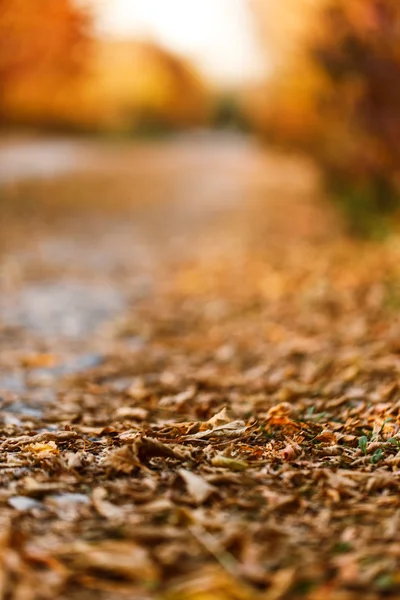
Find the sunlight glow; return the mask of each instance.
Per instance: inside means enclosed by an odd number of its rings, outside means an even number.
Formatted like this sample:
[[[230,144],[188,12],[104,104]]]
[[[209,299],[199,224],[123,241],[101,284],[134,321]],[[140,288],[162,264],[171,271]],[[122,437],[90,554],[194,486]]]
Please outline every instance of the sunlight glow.
[[[204,73],[215,81],[229,85],[244,83],[261,77],[266,72],[261,50],[258,46],[250,13],[246,5],[246,0],[102,0],[99,18],[99,29],[103,34],[115,36],[147,38],[155,41],[174,51],[191,59]]]

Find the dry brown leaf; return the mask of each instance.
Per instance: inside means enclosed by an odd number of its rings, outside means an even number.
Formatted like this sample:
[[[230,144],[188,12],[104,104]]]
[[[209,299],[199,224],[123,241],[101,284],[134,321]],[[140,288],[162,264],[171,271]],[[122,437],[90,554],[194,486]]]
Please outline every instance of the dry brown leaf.
[[[95,570],[104,577],[120,577],[132,581],[145,581],[150,582],[158,579],[158,572],[145,549],[138,545],[132,542],[127,542],[107,540],[96,544],[79,541],[63,548],[56,553],[70,566],[74,568],[77,572],[83,573],[89,570]]]
[[[338,434],[336,434],[328,430],[322,431],[319,435],[314,438],[314,441],[325,444],[334,445],[336,445],[339,437]]]
[[[179,469],[178,473],[184,481],[186,485],[188,493],[197,504],[202,504],[214,493],[215,489],[212,485],[206,482],[203,478],[196,474],[190,471],[183,469]]]
[[[184,461],[190,459],[190,451],[186,448],[177,444],[167,444],[162,442],[155,438],[151,438],[146,436],[141,437],[136,439],[134,443],[134,448],[137,455],[141,461],[147,461],[152,458],[157,457],[172,458],[180,461]]]
[[[102,487],[96,487],[93,491],[91,496],[92,502],[98,513],[105,518],[115,522],[120,522],[124,521],[125,513],[124,509],[106,500],[107,496],[107,491]]]
[[[249,588],[247,585],[231,575],[226,573],[222,568],[212,567],[204,567],[200,571],[195,573],[190,579],[185,580],[181,583],[175,584],[167,595],[166,600],[257,600],[263,596],[257,594],[254,589]]]
[[[44,496],[49,493],[59,492],[65,490],[66,486],[65,482],[61,481],[41,481],[30,476],[23,478],[23,486],[24,494],[34,497],[40,497]]]
[[[287,444],[284,449],[281,450],[280,453],[284,461],[290,461],[294,460],[297,456],[298,455],[298,451],[296,447],[291,444]]]
[[[208,429],[212,429],[228,423],[232,420],[228,417],[227,413],[227,409],[225,406],[222,410],[217,413],[202,425],[209,425]]]
[[[185,440],[192,440],[224,437],[229,438],[234,438],[243,435],[247,431],[249,427],[245,426],[244,422],[240,420],[237,420],[232,422],[226,423],[208,430],[202,431],[192,435],[185,436]]]
[[[46,432],[35,435],[26,435],[11,437],[5,441],[0,446],[0,451],[5,450],[11,450],[23,446],[39,443],[47,443],[52,441],[60,443],[80,439],[82,436],[74,431],[58,431],[54,432]]]
[[[131,419],[139,421],[143,421],[147,418],[148,414],[147,410],[141,407],[136,407],[122,406],[117,409],[115,414],[116,418],[127,419]]]
[[[142,468],[142,464],[137,455],[132,445],[126,445],[111,451],[105,456],[104,461],[105,466],[111,467],[114,471],[129,474],[137,468]]]

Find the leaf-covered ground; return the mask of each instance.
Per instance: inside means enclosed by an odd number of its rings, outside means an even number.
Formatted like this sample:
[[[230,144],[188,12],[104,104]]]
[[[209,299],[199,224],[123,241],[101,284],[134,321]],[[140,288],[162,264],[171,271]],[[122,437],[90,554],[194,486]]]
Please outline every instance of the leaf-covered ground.
[[[400,246],[395,239],[381,246],[351,244],[338,234],[322,203],[313,204],[313,178],[295,162],[268,157],[251,147],[234,150],[224,142],[223,148],[203,149],[170,148],[160,151],[141,184],[141,200],[147,200],[154,185],[168,197],[127,212],[85,212],[68,206],[67,215],[52,216],[52,226],[36,214],[21,224],[10,209],[10,240],[2,242],[2,276],[0,385],[2,392],[0,435],[0,598],[15,600],[80,599],[238,600],[399,598],[400,590],[400,429],[399,425],[400,323]],[[63,180],[13,188],[14,207],[29,193],[37,204],[55,192],[83,198],[102,192],[109,199],[122,192],[132,196],[132,173],[112,166],[112,174],[71,181]],[[119,149],[122,165],[133,150]]]

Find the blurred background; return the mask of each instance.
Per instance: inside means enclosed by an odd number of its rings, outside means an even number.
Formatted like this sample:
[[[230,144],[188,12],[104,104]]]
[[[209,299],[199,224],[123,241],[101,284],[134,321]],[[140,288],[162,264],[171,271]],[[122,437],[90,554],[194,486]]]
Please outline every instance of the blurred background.
[[[223,147],[236,147],[239,138],[256,140],[271,152],[295,155],[311,163],[320,179],[320,194],[335,208],[349,234],[367,237],[384,237],[396,224],[399,202],[400,64],[400,5],[393,0],[261,0],[93,0],[0,0],[0,181],[54,169],[60,171],[70,168],[83,146],[53,146],[55,140],[87,139],[128,141],[155,140],[187,132],[212,132],[210,148],[223,139],[221,132],[235,132],[236,137],[224,138]],[[28,146],[21,140],[50,138],[53,145]]]
[[[132,135],[140,133],[159,133],[175,129],[200,126],[207,127],[237,118],[241,122],[240,109],[235,110],[238,94],[264,78],[266,67],[262,48],[255,30],[255,20],[245,0],[223,0],[186,3],[182,0],[157,1],[129,0],[57,0],[43,4],[39,11],[37,3],[14,0],[1,0],[1,115],[3,127],[26,126],[81,133],[105,132]]]

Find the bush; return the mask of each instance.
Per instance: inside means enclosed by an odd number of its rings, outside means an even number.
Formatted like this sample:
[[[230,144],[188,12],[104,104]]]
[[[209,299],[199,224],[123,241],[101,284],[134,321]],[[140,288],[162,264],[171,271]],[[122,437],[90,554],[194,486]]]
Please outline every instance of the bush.
[[[400,0],[324,0],[314,14],[313,22],[309,24],[309,34],[296,58],[289,64],[285,73],[281,72],[272,86],[265,128],[265,133],[284,146],[302,150],[312,155],[321,166],[327,189],[346,215],[350,230],[355,234],[367,235],[384,234],[400,207]]]
[[[321,15],[321,25],[318,35],[310,46],[310,52],[317,65],[323,69],[332,84],[327,93],[316,98],[319,109],[336,113],[344,131],[342,144],[340,138],[334,144],[334,133],[327,128],[315,151],[323,167],[328,188],[339,201],[346,212],[350,225],[356,233],[366,234],[383,232],[386,228],[388,217],[399,210],[400,200],[399,172],[400,168],[400,6],[398,0],[341,0],[329,3]]]

